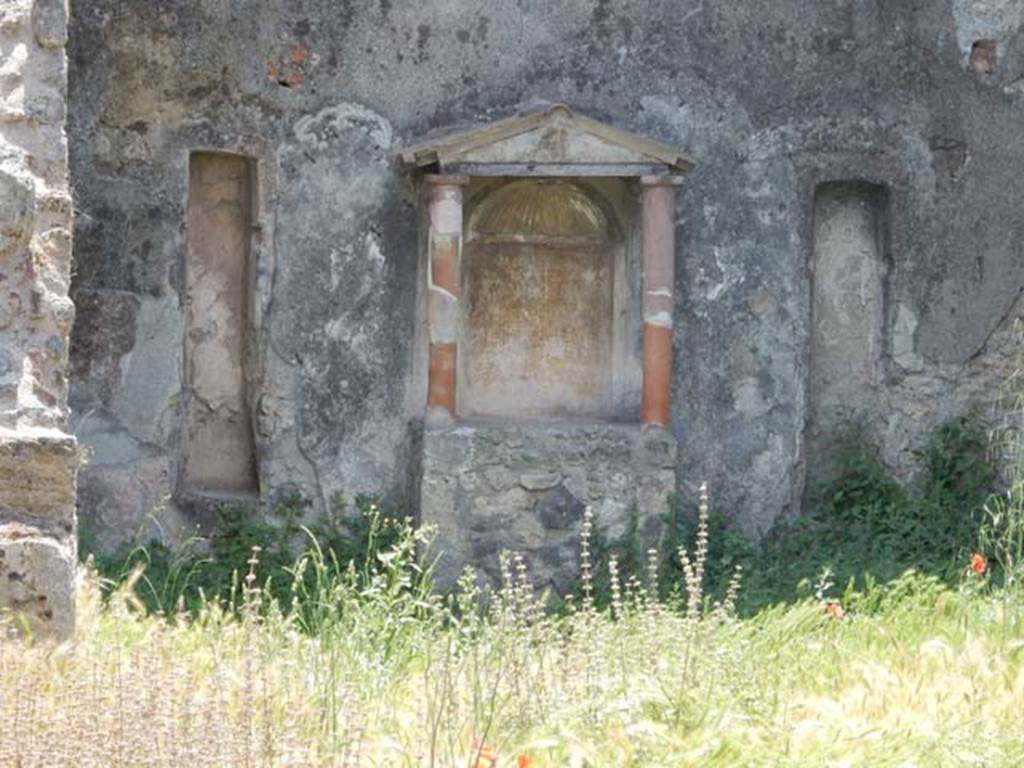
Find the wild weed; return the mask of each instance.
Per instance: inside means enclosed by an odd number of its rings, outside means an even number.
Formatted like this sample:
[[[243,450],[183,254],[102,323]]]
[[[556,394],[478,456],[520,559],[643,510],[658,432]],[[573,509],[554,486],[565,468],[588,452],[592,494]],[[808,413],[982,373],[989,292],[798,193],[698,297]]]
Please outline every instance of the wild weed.
[[[715,549],[709,497],[703,492],[693,535],[677,542],[680,577],[675,585],[660,584],[661,562],[649,552],[644,574],[629,572],[618,557],[605,565],[611,597],[608,609],[595,604],[593,583],[580,585],[582,598],[565,614],[546,611],[545,597],[532,588],[527,560],[509,552],[502,557],[503,582],[492,589],[467,572],[452,595],[441,598],[430,590],[430,569],[417,561],[422,535],[404,520],[387,526],[397,533],[370,557],[343,561],[311,535],[310,550],[293,567],[291,592],[259,578],[263,550],[251,551],[235,600],[210,600],[176,619],[147,612],[136,594],[142,582],[138,572],[104,599],[91,579],[82,588],[79,635],[63,647],[0,641],[0,766],[49,766],[461,766],[496,768],[515,766],[765,765],[1020,764],[1019,714],[1024,698],[1024,659],[1020,624],[997,627],[1002,591],[953,589],[913,572],[888,585],[831,596],[823,583],[819,595],[739,621],[731,611],[741,585],[736,571],[721,596],[708,593],[709,555]],[[588,512],[581,548],[588,550],[594,522]],[[841,600],[845,614],[825,610],[829,600]]]

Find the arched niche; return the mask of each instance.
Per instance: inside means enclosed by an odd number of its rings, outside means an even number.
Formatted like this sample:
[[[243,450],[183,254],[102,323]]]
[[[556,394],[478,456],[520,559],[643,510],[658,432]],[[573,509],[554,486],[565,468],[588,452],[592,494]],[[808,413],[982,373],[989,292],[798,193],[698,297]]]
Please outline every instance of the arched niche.
[[[459,412],[468,417],[531,418],[609,418],[613,416],[614,324],[616,262],[624,257],[622,230],[613,206],[595,187],[576,180],[528,178],[487,185],[469,200],[462,268],[462,338],[465,345],[460,367]],[[609,182],[615,192],[623,185]]]

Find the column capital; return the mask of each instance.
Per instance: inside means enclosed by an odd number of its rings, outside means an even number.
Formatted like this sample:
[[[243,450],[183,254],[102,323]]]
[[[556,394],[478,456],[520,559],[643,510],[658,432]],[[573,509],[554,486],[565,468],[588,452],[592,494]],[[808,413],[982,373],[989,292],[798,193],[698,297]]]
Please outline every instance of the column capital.
[[[423,179],[424,183],[431,185],[442,186],[465,186],[469,184],[470,180],[470,176],[462,174],[424,174]]]
[[[683,181],[683,177],[679,175],[644,175],[640,177],[640,184],[644,187],[677,187],[682,185]]]

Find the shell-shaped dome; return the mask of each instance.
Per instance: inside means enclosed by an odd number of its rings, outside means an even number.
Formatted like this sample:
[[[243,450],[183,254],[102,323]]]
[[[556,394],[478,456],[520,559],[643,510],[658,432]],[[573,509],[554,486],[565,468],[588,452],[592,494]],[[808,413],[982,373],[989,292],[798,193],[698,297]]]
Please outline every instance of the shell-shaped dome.
[[[488,194],[475,211],[471,220],[471,232],[476,236],[520,239],[535,237],[603,240],[608,235],[608,223],[604,213],[584,190],[574,184],[558,180],[522,180],[510,183]]]

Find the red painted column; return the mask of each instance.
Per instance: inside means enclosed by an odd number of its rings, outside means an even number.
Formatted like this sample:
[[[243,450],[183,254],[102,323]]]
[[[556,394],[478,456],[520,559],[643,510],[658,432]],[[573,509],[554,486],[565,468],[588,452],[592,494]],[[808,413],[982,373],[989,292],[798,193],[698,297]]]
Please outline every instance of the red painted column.
[[[675,250],[674,241],[674,220],[676,188],[682,181],[678,177],[664,176],[645,176],[641,178],[642,224],[643,293],[642,304],[644,324],[643,347],[643,379],[641,420],[644,425],[668,426],[670,418],[672,365],[673,294]]]
[[[468,177],[453,175],[431,175],[425,177],[429,200],[429,214],[430,218],[427,317],[429,333],[429,352],[427,408],[429,416],[451,419],[456,413],[458,342],[457,338],[460,289],[460,269],[463,222],[463,188],[468,182]]]

